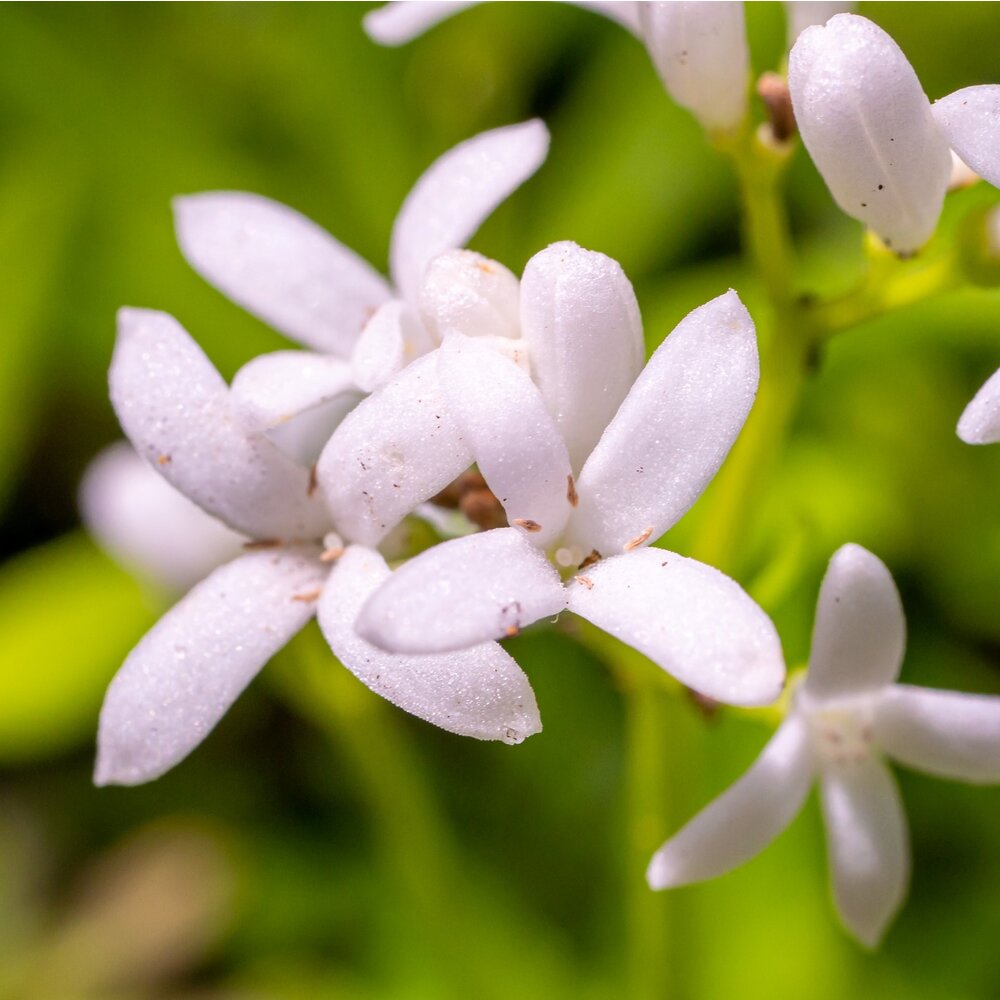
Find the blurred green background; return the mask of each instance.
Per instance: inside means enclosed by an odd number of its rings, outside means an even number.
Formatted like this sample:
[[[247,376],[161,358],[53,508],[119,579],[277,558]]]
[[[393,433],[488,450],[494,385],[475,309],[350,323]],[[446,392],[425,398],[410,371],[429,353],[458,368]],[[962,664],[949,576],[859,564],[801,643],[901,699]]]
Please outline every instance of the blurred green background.
[[[105,387],[118,305],[166,309],[180,319],[225,373],[283,341],[199,280],[175,249],[169,203],[172,195],[210,189],[253,190],[296,207],[381,267],[395,210],[422,169],[442,151],[479,130],[541,114],[554,135],[547,165],[484,226],[472,245],[517,270],[544,244],[566,238],[617,257],[635,284],[652,348],[689,309],[733,285],[753,310],[760,297],[740,256],[735,182],[690,117],[668,100],[641,46],[614,24],[564,4],[490,4],[465,13],[400,51],[377,48],[361,31],[362,4],[4,4],[0,9],[0,493],[4,519],[0,595],[0,996],[23,998],[171,997],[532,998],[637,996],[632,911],[645,889],[640,854],[630,842],[621,691],[604,664],[567,634],[541,626],[509,644],[533,679],[546,730],[519,748],[475,743],[433,729],[383,704],[306,640],[269,666],[202,747],[166,777],[141,789],[93,789],[90,774],[99,700],[124,655],[170,599],[144,590],[96,550],[78,526],[75,489],[88,460],[117,434]],[[961,408],[1000,362],[1000,291],[960,292],[843,334],[822,357],[778,470],[752,520],[757,558],[749,583],[777,621],[790,666],[804,662],[819,578],[833,549],[851,539],[887,561],[902,589],[911,629],[906,681],[1000,694],[1000,448],[968,448],[953,433]],[[666,926],[657,956],[669,998],[879,996],[955,999],[1000,996],[1000,793],[901,773],[916,859],[910,900],[879,953],[867,955],[840,931],[828,899],[822,832],[815,800],[772,848],[734,875],[654,899]],[[662,776],[645,794],[661,819],[645,836],[655,846],[748,766],[768,735],[758,720],[721,714],[711,719],[665,693]],[[999,4],[871,3],[859,8],[897,38],[931,97],[998,78]],[[840,215],[801,149],[790,171],[789,198],[807,291],[842,291],[860,268],[860,226]],[[757,70],[779,64],[785,32],[780,4],[753,3],[747,14]],[[668,539],[682,552],[699,525],[698,506]],[[329,699],[303,695],[307,674]]]

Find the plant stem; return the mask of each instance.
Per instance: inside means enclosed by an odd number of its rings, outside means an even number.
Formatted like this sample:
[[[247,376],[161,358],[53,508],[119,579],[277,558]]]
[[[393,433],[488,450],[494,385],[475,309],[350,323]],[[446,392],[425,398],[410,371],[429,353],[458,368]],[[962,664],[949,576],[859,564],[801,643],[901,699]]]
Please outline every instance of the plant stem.
[[[813,340],[809,319],[797,302],[794,280],[794,253],[779,188],[787,156],[764,145],[756,136],[745,136],[730,149],[738,174],[742,194],[744,245],[755,266],[768,301],[770,315],[759,325],[761,372],[758,395],[742,433],[714,482],[701,528],[692,545],[692,556],[732,574],[741,568],[749,513],[781,450],[801,393]]]

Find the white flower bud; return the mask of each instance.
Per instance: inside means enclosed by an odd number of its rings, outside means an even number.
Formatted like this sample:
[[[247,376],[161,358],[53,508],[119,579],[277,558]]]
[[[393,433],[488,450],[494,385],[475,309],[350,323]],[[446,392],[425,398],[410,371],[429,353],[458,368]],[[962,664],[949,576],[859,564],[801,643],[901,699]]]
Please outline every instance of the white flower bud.
[[[739,126],[746,116],[749,66],[743,7],[740,2],[651,2],[638,5],[642,34],[647,48],[669,94],[677,103],[691,111],[708,131],[730,131]]]
[[[419,306],[422,317],[431,335],[440,341],[449,333],[458,333],[470,336],[519,337],[519,283],[517,277],[500,263],[469,250],[452,250],[439,255],[428,265],[419,294]]]
[[[871,228],[895,251],[905,253],[917,250],[934,233],[951,173],[950,149],[934,120],[929,103],[910,64],[892,38],[866,18],[844,13],[833,18],[823,27],[808,27],[790,51],[789,83],[796,120],[804,142],[839,207]]]

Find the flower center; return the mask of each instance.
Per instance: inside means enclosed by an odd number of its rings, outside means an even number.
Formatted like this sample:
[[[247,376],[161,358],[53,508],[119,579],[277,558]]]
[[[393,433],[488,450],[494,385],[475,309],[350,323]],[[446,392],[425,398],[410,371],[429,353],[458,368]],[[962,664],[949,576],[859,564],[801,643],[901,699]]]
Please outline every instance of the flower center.
[[[867,706],[853,705],[848,707],[829,708],[812,713],[809,721],[815,748],[825,761],[836,764],[860,764],[866,762],[871,755],[874,739],[871,708]]]

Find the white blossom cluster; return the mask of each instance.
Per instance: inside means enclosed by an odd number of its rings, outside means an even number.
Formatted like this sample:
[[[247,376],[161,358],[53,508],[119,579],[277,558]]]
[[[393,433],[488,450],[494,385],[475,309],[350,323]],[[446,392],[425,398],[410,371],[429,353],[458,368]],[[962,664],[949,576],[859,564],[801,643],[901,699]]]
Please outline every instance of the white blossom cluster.
[[[654,545],[695,503],[725,459],[753,405],[759,377],[755,323],[732,289],[696,308],[646,361],[640,311],[630,282],[616,261],[567,241],[541,249],[518,277],[500,263],[463,248],[483,220],[543,164],[550,139],[543,123],[531,121],[478,135],[442,156],[418,179],[391,233],[390,282],[321,228],[290,209],[256,195],[226,192],[179,198],[175,206],[179,245],[193,268],[230,298],[306,348],[257,357],[227,384],[175,318],[146,309],[122,309],[110,375],[111,401],[133,449],[117,444],[90,469],[81,494],[87,523],[112,553],[140,573],[186,594],[135,647],[110,686],[101,715],[96,782],[134,785],[159,776],[197,747],[263,665],[315,616],[334,656],[373,690],[401,708],[452,733],[515,744],[542,729],[528,678],[497,641],[569,610],[633,647],[693,690],[722,703],[755,707],[776,702],[786,682],[781,644],[771,621],[737,583],[712,567]],[[808,675],[792,694],[787,718],[747,775],[666,843],[648,869],[651,887],[665,888],[721,875],[763,849],[795,816],[815,780],[820,783],[837,907],[849,931],[875,945],[905,894],[909,865],[905,820],[885,756],[934,774],[975,782],[1000,781],[1000,700],[896,685],[906,637],[901,604],[888,570],[869,551],[847,544],[835,554],[821,588]],[[1000,87],[973,87],[931,104],[896,44],[869,20],[846,13],[814,26],[843,5],[792,4],[788,84],[799,132],[837,202],[899,252],[914,252],[933,234],[952,170],[952,149],[979,175],[1000,184]],[[748,113],[749,64],[741,3],[592,3],[643,39],[670,94],[715,134],[741,127]],[[391,3],[366,20],[374,38],[398,45],[466,4]],[[1000,441],[1000,371],[969,405],[958,431],[968,442]],[[399,528],[412,515],[430,520],[445,540],[409,560],[400,557]],[[473,470],[480,507],[451,512],[446,498]]]

